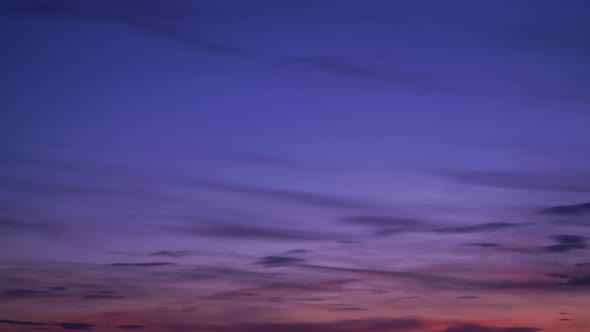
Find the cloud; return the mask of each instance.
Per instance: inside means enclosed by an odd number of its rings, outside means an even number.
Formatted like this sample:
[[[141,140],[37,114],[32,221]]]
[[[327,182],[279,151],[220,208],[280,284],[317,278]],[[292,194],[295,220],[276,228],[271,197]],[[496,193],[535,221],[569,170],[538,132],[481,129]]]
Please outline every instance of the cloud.
[[[433,229],[428,223],[420,220],[408,218],[401,218],[377,216],[358,216],[358,217],[343,218],[344,222],[356,225],[375,227],[379,228],[376,235],[388,235],[409,232],[423,232],[446,233],[470,233],[491,232],[526,225],[521,223],[507,223],[503,222],[487,223],[465,226]],[[465,244],[468,245],[486,247],[496,246],[496,244],[483,244]]]
[[[335,240],[333,235],[315,232],[280,228],[255,226],[239,225],[231,225],[215,226],[208,228],[182,227],[173,228],[175,230],[187,234],[221,238],[255,240],[259,239],[289,241],[312,241]]]
[[[493,243],[481,242],[479,243],[467,243],[463,244],[463,246],[467,246],[484,247],[497,247],[501,245],[497,243]]]
[[[141,325],[119,325],[115,328],[130,330],[140,330],[145,329],[145,326]]]
[[[196,36],[194,33],[180,27],[155,22],[134,17],[117,18],[115,17],[103,17],[106,19],[114,22],[128,25],[152,35],[162,37],[169,40],[180,42],[196,47],[196,49],[218,55],[244,56],[252,53],[252,51],[245,48],[232,45],[223,42],[213,41]]]
[[[528,19],[508,22],[500,27],[492,26],[492,33],[501,41],[504,47],[508,47],[537,54],[551,55],[570,60],[585,59],[589,56],[588,43],[582,31],[590,30],[590,24],[579,14],[588,10],[588,4],[584,1],[574,1],[570,6],[564,7],[550,1],[528,3],[532,6],[526,9],[536,9],[536,14]],[[552,23],[550,27],[546,24],[550,19]]]
[[[571,217],[578,216],[590,213],[590,202],[586,202],[588,203],[583,203],[571,205],[564,205],[548,207],[540,210],[539,213],[542,214],[562,216],[566,216]]]
[[[4,232],[15,233],[41,234],[46,235],[57,235],[61,234],[67,230],[67,228],[64,224],[46,222],[30,221],[31,220],[4,216],[0,216],[0,231]]]
[[[297,66],[316,70],[345,77],[356,79],[394,83],[405,88],[423,91],[429,91],[435,87],[435,81],[432,75],[427,74],[416,71],[400,68],[394,68],[382,65],[376,65],[358,62],[342,57],[323,57],[305,57],[295,58],[279,62],[283,65]]]
[[[359,210],[372,209],[381,207],[380,205],[373,202],[342,195],[318,193],[285,189],[270,188],[253,186],[236,184],[208,181],[192,181],[193,184],[212,190],[239,194],[243,194],[283,202],[323,208],[355,210]]]
[[[112,300],[123,299],[126,297],[118,295],[98,294],[88,294],[81,297],[82,300]]]
[[[54,326],[60,326],[62,329],[73,330],[92,330],[95,326],[94,324],[78,323],[60,323]]]
[[[5,14],[47,17],[51,18],[66,17],[87,19],[124,25],[137,29],[149,35],[186,44],[192,46],[197,50],[217,55],[237,55],[241,56],[251,54],[250,50],[228,44],[224,42],[214,41],[200,37],[188,27],[178,24],[178,18],[191,18],[190,13],[196,13],[189,8],[178,8],[179,3],[175,3],[177,10],[169,10],[175,6],[154,6],[155,2],[106,2],[98,6],[89,3],[82,5],[70,2],[54,3],[31,3],[8,7],[4,8]]]
[[[30,289],[10,289],[12,290],[7,290],[3,291],[2,295],[5,297],[13,299],[28,298],[34,298],[51,296],[52,294],[51,292],[47,291],[36,290]]]
[[[233,164],[240,163],[247,165],[259,166],[286,169],[312,169],[313,167],[304,163],[294,160],[281,157],[272,156],[258,153],[235,151],[221,151],[218,149],[203,149],[197,152],[196,154],[199,159],[211,159],[215,160],[228,161]]]
[[[175,263],[167,262],[147,262],[143,263],[114,263],[110,264],[111,266],[130,267],[154,267],[169,266],[176,265]]]
[[[122,198],[143,201],[150,201],[159,200],[164,197],[154,192],[147,190],[140,186],[133,186],[123,187],[113,182],[108,183],[100,182],[102,184],[82,182],[68,178],[61,178],[57,180],[58,177],[52,178],[36,179],[32,177],[14,176],[5,175],[7,176],[0,176],[0,192],[7,192],[14,194],[30,195],[35,198],[40,197],[64,197],[113,198]]]
[[[569,275],[558,273],[549,273],[544,275],[550,277],[564,279],[568,279],[572,277]]]
[[[89,292],[81,297],[81,299],[86,300],[101,300],[118,299],[122,299],[126,297],[119,295],[112,291],[89,291]]]
[[[187,250],[163,250],[159,251],[146,253],[139,253],[120,251],[112,251],[108,254],[118,255],[139,256],[152,256],[172,258],[180,258],[198,255],[197,251]]]
[[[38,322],[28,321],[6,320],[0,320],[0,324],[16,325],[25,326],[45,326],[58,327],[67,330],[92,330],[96,326],[95,324],[79,323],[66,322],[56,323],[52,323]]]
[[[563,285],[570,286],[582,286],[587,287],[585,286],[590,286],[590,275],[586,275],[586,276],[577,277],[573,277],[566,281]]]
[[[274,332],[278,331],[285,332],[341,332],[364,331],[379,332],[402,331],[412,331],[424,328],[428,326],[426,322],[419,319],[409,318],[389,319],[371,318],[362,320],[347,320],[324,323],[304,323],[298,322],[243,324],[232,326],[229,330],[237,332]]]
[[[305,260],[301,258],[294,257],[280,256],[267,256],[259,259],[256,263],[257,264],[262,265],[268,267],[272,267],[285,266],[303,263]]]
[[[590,247],[586,243],[586,238],[581,236],[573,235],[555,235],[551,238],[558,243],[550,246],[543,247],[543,250],[550,252],[567,252],[573,250],[583,249],[587,249]]]
[[[365,311],[369,309],[360,307],[347,306],[341,306],[343,307],[338,307],[333,310],[340,311]]]
[[[196,255],[198,254],[194,251],[188,250],[176,250],[172,251],[168,250],[162,250],[164,251],[159,251],[145,254],[145,255],[150,256],[159,256],[173,258],[178,258]]]
[[[540,331],[543,329],[531,327],[493,327],[474,324],[463,324],[451,327],[450,327],[440,332],[535,332]]]
[[[7,320],[0,320],[0,323],[4,324],[17,325],[23,325],[42,326],[47,325],[47,323],[38,322],[26,321]]]
[[[233,280],[241,282],[255,283],[266,282],[270,279],[275,279],[280,276],[275,273],[266,271],[262,272],[243,269],[238,269],[225,266],[197,266],[185,271],[177,271],[174,275],[170,275],[176,280],[183,281],[210,280],[214,279],[219,280]]]
[[[444,228],[435,230],[435,232],[444,233],[472,233],[485,232],[489,232],[511,228],[521,226],[524,224],[516,223],[509,223],[499,222],[497,223],[486,223],[468,226],[449,228]]]
[[[590,179],[585,177],[557,174],[538,174],[530,172],[526,173],[495,171],[463,171],[448,170],[434,172],[435,175],[439,175],[453,182],[463,184],[475,186],[504,189],[519,190],[550,192],[571,192],[586,193],[590,192]]]
[[[398,271],[360,268],[328,266],[305,264],[298,264],[297,267],[327,272],[331,272],[345,274],[357,274],[375,277],[378,276],[385,278],[401,279],[420,284],[429,288],[461,290],[471,291],[478,290],[533,290],[539,292],[551,292],[570,291],[574,289],[578,290],[590,285],[590,278],[586,276],[567,276],[570,278],[563,282],[552,282],[540,281],[534,278],[529,280],[517,281],[502,279],[483,279],[465,278],[408,271]]]
[[[465,300],[473,299],[477,299],[481,298],[478,296],[458,296],[460,297],[456,297],[456,299],[467,299]]]
[[[402,218],[389,217],[379,216],[356,216],[356,217],[343,218],[344,222],[362,226],[364,225],[368,226],[379,227],[402,227],[415,226],[421,223],[420,221],[414,219]]]
[[[292,249],[287,251],[286,254],[290,254],[294,255],[299,254],[307,254],[313,252],[312,250],[304,249]]]
[[[331,292],[342,293],[344,290],[343,286],[352,283],[359,281],[359,279],[351,278],[336,279],[303,283],[295,282],[280,282],[270,283],[257,287],[252,287],[217,293],[206,297],[208,299],[226,300],[247,299],[252,302],[257,298],[261,298],[265,300],[271,300],[274,302],[279,299],[281,301],[287,297],[300,296],[308,292],[314,293],[321,292]],[[299,301],[322,301],[326,299],[325,297],[309,297],[305,298],[298,298]]]

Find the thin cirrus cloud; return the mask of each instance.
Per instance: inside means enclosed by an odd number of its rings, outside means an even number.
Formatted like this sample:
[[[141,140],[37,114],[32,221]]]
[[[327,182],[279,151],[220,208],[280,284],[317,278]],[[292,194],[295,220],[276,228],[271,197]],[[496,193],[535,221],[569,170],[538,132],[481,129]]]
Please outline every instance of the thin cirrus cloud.
[[[497,327],[487,326],[476,324],[462,324],[450,327],[440,332],[535,332],[542,331],[542,328],[526,327]]]
[[[464,246],[468,246],[477,247],[488,248],[497,247],[501,245],[497,243],[483,242],[478,242],[476,243],[466,243],[462,245]]]
[[[88,291],[79,298],[82,300],[114,300],[123,299],[126,297],[121,295],[120,295],[113,291],[103,290],[91,290],[89,291]]]
[[[585,193],[590,192],[590,179],[586,176],[580,176],[557,174],[545,174],[528,172],[494,171],[482,170],[478,171],[474,170],[452,171],[439,171],[433,173],[454,182],[461,184],[483,187],[517,190],[537,191],[546,192],[562,192]]]
[[[251,323],[235,324],[230,326],[210,325],[196,325],[189,327],[193,330],[203,330],[215,332],[227,332],[231,331],[240,332],[273,332],[277,331],[290,332],[298,332],[302,331],[311,332],[342,332],[365,331],[379,332],[402,331],[462,332],[537,332],[543,330],[540,328],[520,326],[510,327],[501,327],[470,323],[454,324],[433,322],[428,320],[418,318],[406,317],[401,318],[374,318],[341,320],[337,321],[312,323],[298,322],[266,323]],[[444,325],[453,325],[442,330],[435,325]]]
[[[221,225],[205,227],[188,226],[181,226],[168,228],[175,233],[190,235],[203,236],[215,238],[241,239],[244,240],[263,240],[286,241],[336,241],[342,237],[336,235],[317,232],[292,229],[275,227],[270,227],[249,225],[230,224],[226,225]]]
[[[590,286],[590,274],[586,274],[586,275],[575,277],[570,277],[564,284],[564,285],[569,286],[588,287]]]
[[[485,223],[467,226],[458,227],[444,228],[434,230],[435,232],[442,233],[472,233],[487,232],[491,232],[508,229],[525,225],[520,223],[512,223],[498,222],[496,223]]]
[[[141,253],[127,252],[118,251],[108,252],[111,254],[117,255],[140,256],[166,257],[167,258],[181,258],[193,256],[200,254],[196,251],[190,250],[162,250],[158,251],[145,253]]]
[[[63,234],[68,228],[63,224],[52,222],[33,221],[26,218],[17,218],[9,216],[0,216],[0,230],[4,233],[13,234],[17,233],[24,234],[58,235]]]
[[[57,328],[61,330],[83,330],[88,331],[93,330],[100,325],[95,324],[75,322],[61,322],[57,323],[53,322],[22,321],[16,320],[1,319],[0,324],[12,326],[28,327],[31,330],[44,330],[48,328]],[[142,330],[147,327],[143,325],[129,324],[115,326],[115,328],[125,330]]]
[[[184,8],[179,2],[174,5],[161,6],[154,2],[132,2],[128,1],[95,3],[87,2],[83,4],[67,1],[59,2],[34,2],[14,4],[10,6],[5,6],[4,11],[5,15],[17,16],[38,16],[50,18],[71,18],[84,19],[126,25],[153,36],[168,40],[176,41],[191,46],[200,51],[218,55],[237,55],[242,56],[251,53],[247,49],[228,44],[224,41],[217,41],[200,37],[197,33],[193,32],[190,26],[181,26],[174,21],[181,19],[190,23],[189,19],[197,17],[196,13],[189,7]]]
[[[512,229],[517,227],[529,225],[525,223],[512,223],[502,222],[484,223],[453,227],[436,228],[434,223],[417,219],[380,216],[355,216],[341,219],[345,223],[357,226],[362,226],[373,227],[377,229],[377,235],[388,235],[399,234],[407,232],[429,232],[442,234],[465,233],[488,233]],[[465,245],[485,247],[492,247],[498,245],[491,243],[474,243]]]
[[[581,216],[586,214],[590,214],[590,202],[583,203],[568,205],[564,205],[552,206],[544,208],[538,211],[541,214],[559,216],[574,217]]]
[[[311,253],[314,251],[307,249],[291,249],[286,252],[286,254],[290,255],[307,254]]]
[[[321,281],[305,282],[288,282],[268,283],[253,287],[241,288],[212,294],[203,298],[207,300],[226,301],[239,301],[246,298],[250,301],[266,302],[270,299],[278,300],[282,302],[316,302],[330,299],[331,298],[312,296],[318,292],[323,294],[330,293],[336,294],[345,292],[345,286],[358,281],[360,279],[350,278],[344,279],[334,279]],[[305,295],[307,297],[299,297]]]
[[[259,259],[256,263],[257,264],[268,267],[273,267],[286,266],[303,263],[307,260],[300,258],[296,257],[280,256],[266,256]]]
[[[353,225],[362,226],[385,227],[414,227],[419,225],[423,223],[422,221],[416,219],[392,217],[372,215],[365,216],[358,216],[343,218],[342,221]]]
[[[568,252],[574,250],[586,249],[590,248],[590,246],[586,243],[587,239],[586,237],[574,235],[555,235],[551,237],[557,244],[552,245],[544,247],[543,248],[544,251],[556,253]]]
[[[280,61],[282,65],[306,68],[309,70],[316,70],[349,78],[355,79],[393,83],[404,88],[421,91],[430,91],[436,86],[434,77],[432,75],[406,69],[396,69],[381,65],[374,65],[357,62],[341,57],[303,57]]]
[[[0,320],[0,324],[20,326],[41,327],[49,327],[60,328],[63,330],[92,330],[98,325],[94,324],[73,322],[61,322],[59,323],[45,322],[23,321],[13,320]]]
[[[111,266],[122,267],[155,267],[172,266],[177,264],[170,262],[140,262],[138,263],[112,263]]]
[[[573,1],[570,6],[563,7],[552,1],[542,1],[537,4],[539,12],[539,17],[544,19],[517,21],[513,20],[508,24],[504,24],[500,26],[489,26],[489,36],[496,36],[495,41],[502,43],[502,46],[529,52],[541,53],[545,56],[559,56],[571,59],[588,57],[588,43],[582,32],[590,28],[590,24],[585,20],[581,18],[580,13],[589,9],[587,3],[583,1]],[[545,19],[554,18],[554,24],[549,28],[545,23]],[[514,9],[526,10],[526,5]]]
[[[540,281],[536,279],[522,280],[517,281],[508,279],[479,279],[456,277],[409,271],[400,271],[330,266],[307,264],[298,264],[297,266],[304,269],[308,269],[334,273],[340,275],[348,275],[352,274],[363,275],[370,275],[404,281],[425,287],[431,289],[481,290],[482,291],[505,290],[511,289],[515,290],[554,293],[565,292],[574,292],[579,291],[588,286],[590,280],[586,274],[570,275],[558,282],[550,281]]]
[[[27,299],[36,298],[49,297],[53,296],[53,292],[43,290],[27,289],[11,289],[2,291],[2,297],[10,299]]]
[[[70,197],[112,198],[120,198],[146,200],[155,200],[159,195],[139,187],[123,187],[110,182],[108,185],[102,184],[93,184],[85,182],[62,179],[62,181],[49,180],[45,179],[34,179],[33,177],[13,176],[2,176],[0,179],[0,192],[19,193],[17,194],[45,197],[63,196]]]
[[[355,210],[362,210],[379,208],[383,208],[383,205],[369,200],[337,194],[320,193],[280,188],[272,188],[215,181],[204,180],[206,181],[194,181],[187,184],[191,185],[195,185],[204,189],[223,192],[253,196],[275,201],[314,207],[323,208]]]

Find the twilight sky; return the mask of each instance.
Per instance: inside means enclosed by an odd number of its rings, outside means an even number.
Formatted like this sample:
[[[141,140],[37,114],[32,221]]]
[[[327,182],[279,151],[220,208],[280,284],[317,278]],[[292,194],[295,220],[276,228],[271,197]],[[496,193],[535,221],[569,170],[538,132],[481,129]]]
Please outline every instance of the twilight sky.
[[[191,332],[590,332],[590,38],[590,2],[578,0],[0,0],[0,331]]]

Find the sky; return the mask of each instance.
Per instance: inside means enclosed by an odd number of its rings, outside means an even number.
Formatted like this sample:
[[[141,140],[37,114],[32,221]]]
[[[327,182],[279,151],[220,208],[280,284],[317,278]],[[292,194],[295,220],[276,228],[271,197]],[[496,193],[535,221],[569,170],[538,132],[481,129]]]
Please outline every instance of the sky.
[[[590,79],[589,2],[582,0],[173,0],[0,0],[0,115],[0,331],[191,332],[590,332]]]

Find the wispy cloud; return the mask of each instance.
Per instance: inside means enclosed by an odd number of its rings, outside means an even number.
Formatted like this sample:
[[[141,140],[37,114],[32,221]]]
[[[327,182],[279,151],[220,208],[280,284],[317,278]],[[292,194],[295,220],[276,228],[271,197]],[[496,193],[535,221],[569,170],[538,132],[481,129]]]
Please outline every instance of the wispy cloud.
[[[295,264],[299,264],[305,262],[305,259],[300,258],[296,257],[280,256],[267,256],[260,258],[256,263],[267,267],[271,267],[286,266]]]
[[[541,328],[527,327],[497,327],[487,326],[475,324],[463,324],[451,327],[450,327],[440,332],[534,332],[541,331]]]
[[[551,252],[567,252],[572,250],[585,249],[590,248],[586,242],[586,238],[582,236],[572,235],[555,235],[551,238],[558,243],[554,245],[548,246],[542,248],[546,251]]]
[[[413,331],[419,329],[423,329],[429,325],[426,322],[419,319],[411,318],[387,319],[372,318],[363,320],[350,320],[325,323],[269,323],[247,324],[231,327],[237,332],[249,332],[253,331],[260,332],[273,332],[277,331],[290,332],[302,331],[315,332],[338,332],[361,331],[386,332],[394,330],[397,331]]]
[[[43,290],[25,289],[9,289],[11,290],[6,290],[2,292],[2,297],[14,299],[24,299],[44,297],[52,296],[53,294],[52,292]]]
[[[336,194],[331,194],[302,191],[288,189],[270,188],[246,185],[211,181],[192,182],[193,184],[212,190],[254,196],[271,200],[295,204],[325,208],[353,210],[358,210],[373,209],[382,207],[380,204],[362,199]]]
[[[132,330],[142,330],[146,328],[146,326],[142,325],[132,325],[129,324],[125,325],[119,325],[115,327],[119,329]]]
[[[590,202],[585,203],[576,204],[568,205],[563,205],[553,206],[541,209],[538,213],[542,214],[560,216],[569,216],[567,217],[580,216],[586,214],[590,214]]]
[[[281,62],[281,64],[301,67],[333,74],[354,79],[358,79],[393,83],[404,88],[422,91],[429,91],[436,86],[435,80],[432,75],[402,68],[394,68],[382,65],[369,64],[356,61],[341,57],[302,57],[288,60]]]
[[[113,291],[99,290],[89,290],[79,298],[82,300],[114,300],[123,299],[126,297],[121,295],[120,295]]]
[[[497,247],[501,245],[497,243],[480,242],[478,243],[466,243],[462,245],[466,246],[481,247],[486,248]]]
[[[170,262],[140,262],[138,263],[114,263],[110,264],[113,266],[122,267],[153,267],[172,266],[177,264]]]
[[[447,228],[443,228],[435,230],[435,232],[444,233],[472,233],[487,232],[491,232],[521,226],[525,224],[517,223],[506,223],[500,222],[498,223],[486,223],[467,226]]]
[[[434,173],[455,182],[468,185],[484,187],[519,190],[554,192],[570,192],[585,193],[590,192],[590,178],[577,176],[566,174],[545,174],[530,172],[525,173],[504,171],[493,171],[483,170],[479,171],[473,170],[458,171],[440,171]]]
[[[158,251],[145,253],[139,253],[120,251],[112,251],[108,253],[115,255],[140,256],[152,256],[156,257],[177,258],[181,258],[198,255],[199,253],[195,251],[191,250],[162,250]]]
[[[0,324],[14,325],[21,326],[40,326],[55,327],[60,328],[66,330],[92,330],[97,325],[93,324],[84,323],[64,322],[58,323],[40,322],[28,321],[6,320],[0,320]]]
[[[407,218],[403,218],[380,216],[355,216],[355,217],[342,218],[344,222],[360,226],[387,227],[414,227],[422,224],[422,221],[414,219]]]
[[[189,7],[183,7],[181,3],[169,4],[161,7],[154,2],[143,2],[127,1],[95,3],[91,2],[81,3],[66,1],[59,2],[35,2],[23,3],[10,6],[4,6],[5,15],[22,16],[36,16],[54,18],[72,18],[93,20],[130,26],[149,35],[178,42],[191,46],[196,50],[217,55],[245,56],[252,52],[244,48],[232,45],[224,41],[219,41],[200,37],[198,33],[194,32],[187,23],[192,22],[186,18],[195,19],[199,16],[190,14],[197,14]],[[180,17],[185,22],[184,26],[178,23]]]
[[[246,225],[231,224],[229,225],[223,225],[207,227],[185,226],[180,226],[171,228],[174,232],[184,234],[220,238],[240,239],[249,240],[261,240],[294,241],[337,241],[339,237],[335,235],[317,232],[283,228]]]
[[[59,223],[49,222],[44,222],[34,221],[7,216],[0,216],[0,230],[6,233],[23,233],[34,234],[57,235],[63,234],[68,228],[64,225]]]

